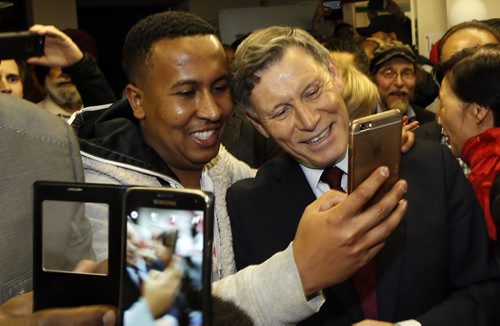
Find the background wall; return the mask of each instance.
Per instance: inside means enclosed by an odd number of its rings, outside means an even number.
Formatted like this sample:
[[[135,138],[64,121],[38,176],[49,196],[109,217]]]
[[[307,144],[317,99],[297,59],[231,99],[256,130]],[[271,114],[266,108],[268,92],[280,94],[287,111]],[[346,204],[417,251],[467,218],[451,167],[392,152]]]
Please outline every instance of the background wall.
[[[312,19],[316,6],[315,4],[299,4],[297,5],[259,7],[232,9],[222,9],[219,13],[219,25],[221,38],[223,43],[230,44],[240,35],[246,34],[256,29],[266,27],[272,25],[284,25],[297,26],[306,29],[310,29]]]
[[[500,1],[498,0],[482,0],[482,2],[486,5],[488,16],[487,18],[496,18],[500,17]],[[445,0],[447,7],[448,8],[452,8],[451,7],[457,0]]]
[[[416,9],[416,19],[418,48],[421,55],[428,56],[432,44],[442,36],[448,28],[447,13],[457,0],[412,0],[412,4]],[[500,1],[496,0],[482,0],[487,9],[487,18],[493,18],[500,17]]]
[[[424,56],[428,57],[431,48],[434,43],[441,38],[441,37],[447,29],[447,12],[445,0],[413,0],[414,6],[416,12],[415,16],[416,30],[417,31],[416,36],[419,53]]]
[[[42,24],[50,24],[55,25],[61,28],[78,28],[76,4],[75,0],[29,0],[27,3],[27,8],[28,18],[30,22]]]

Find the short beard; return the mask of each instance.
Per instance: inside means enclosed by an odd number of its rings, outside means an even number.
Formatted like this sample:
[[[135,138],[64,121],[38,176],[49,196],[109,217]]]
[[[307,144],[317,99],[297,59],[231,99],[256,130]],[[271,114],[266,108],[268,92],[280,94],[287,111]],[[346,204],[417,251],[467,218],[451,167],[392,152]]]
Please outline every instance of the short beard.
[[[61,107],[66,110],[70,110],[74,111],[80,109],[82,106],[82,101],[80,95],[75,87],[71,87],[69,88],[63,88],[55,89],[47,88],[48,95],[55,103]]]
[[[397,109],[402,115],[406,114],[406,113],[408,109],[409,103],[408,103],[405,101],[397,101],[392,103],[390,104],[392,105],[388,106],[388,110],[395,109]]]

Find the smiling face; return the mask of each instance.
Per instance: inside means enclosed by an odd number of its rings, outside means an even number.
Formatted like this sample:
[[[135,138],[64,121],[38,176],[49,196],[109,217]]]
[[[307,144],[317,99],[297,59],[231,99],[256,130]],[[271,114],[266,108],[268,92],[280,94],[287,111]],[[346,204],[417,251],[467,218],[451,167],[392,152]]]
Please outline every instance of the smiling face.
[[[451,149],[455,156],[460,156],[464,143],[470,138],[482,132],[474,109],[472,105],[469,105],[458,98],[451,88],[447,77],[445,77],[442,82],[439,95],[441,104],[438,117],[439,124],[443,127],[444,133],[448,136]]]
[[[260,79],[255,85],[251,94],[251,101],[257,113],[257,118],[251,118],[252,122],[264,136],[273,138],[285,151],[303,165],[314,168],[322,168],[333,165],[343,159],[347,146],[348,126],[349,120],[346,108],[339,91],[336,86],[337,81],[333,64],[329,70],[317,62],[305,49],[297,47],[289,47],[284,52],[282,58],[265,69],[255,74]]]
[[[396,57],[381,65],[376,74],[375,79],[380,95],[383,108],[385,110],[396,108],[399,109],[403,108],[406,109],[414,93],[416,81],[414,64],[400,57]]]
[[[156,151],[176,174],[182,174],[182,171],[202,170],[203,166],[217,155],[221,137],[226,121],[232,110],[232,103],[227,80],[226,61],[222,45],[214,35],[180,37],[158,41],[153,45],[148,70],[139,85],[127,85],[127,95],[135,116],[140,122],[140,127],[144,141]]]

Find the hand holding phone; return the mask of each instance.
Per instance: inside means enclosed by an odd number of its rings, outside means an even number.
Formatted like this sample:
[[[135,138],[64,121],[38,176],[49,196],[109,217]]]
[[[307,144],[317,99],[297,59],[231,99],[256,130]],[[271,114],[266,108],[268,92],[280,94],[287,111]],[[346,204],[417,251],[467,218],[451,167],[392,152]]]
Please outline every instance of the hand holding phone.
[[[30,27],[29,32],[45,38],[44,51],[42,55],[29,58],[28,63],[32,64],[49,66],[50,67],[66,67],[74,64],[81,60],[83,56],[82,52],[73,40],[63,32],[54,26],[50,26],[37,24]]]
[[[44,55],[45,36],[34,34],[27,31],[20,31],[18,32],[12,32],[0,33],[0,60],[15,59],[24,60],[31,57],[38,57]]]
[[[124,249],[127,259],[123,269],[124,280],[122,290],[122,301],[124,325],[130,325],[135,319],[134,314],[143,313],[134,309],[134,305],[141,296],[145,298],[154,317],[173,320],[179,325],[210,325],[211,304],[211,264],[213,204],[211,195],[197,190],[181,190],[160,188],[132,187],[126,192],[125,207],[127,219],[127,235]],[[182,286],[179,287],[179,281],[182,277]]]
[[[396,110],[391,110],[360,118],[352,121],[349,130],[349,160],[348,183],[348,194],[353,191],[376,169],[381,166],[385,166],[389,168],[390,175],[387,181],[384,185],[375,195],[371,201],[375,201],[388,191],[399,179],[401,150],[402,118],[401,114]]]
[[[137,320],[151,315],[173,321],[178,325],[202,326],[211,325],[211,273],[213,218],[213,195],[196,190],[144,187],[130,187],[115,185],[40,181],[35,184],[34,209],[34,261],[33,265],[34,311],[49,308],[104,304],[115,306],[119,309],[118,324],[135,325]],[[95,229],[105,229],[105,247]],[[141,303],[147,306],[148,312],[141,308]],[[96,215],[102,216],[103,220],[97,219]]]

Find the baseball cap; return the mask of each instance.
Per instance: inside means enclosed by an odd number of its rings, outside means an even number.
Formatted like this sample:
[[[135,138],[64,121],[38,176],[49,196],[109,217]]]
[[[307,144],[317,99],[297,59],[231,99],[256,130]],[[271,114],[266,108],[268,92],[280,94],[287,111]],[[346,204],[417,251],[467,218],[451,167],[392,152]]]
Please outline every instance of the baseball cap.
[[[386,43],[375,51],[373,57],[370,61],[370,71],[372,74],[376,72],[381,65],[390,60],[396,57],[400,57],[412,63],[416,63],[416,56],[411,47],[407,45],[400,42]]]

